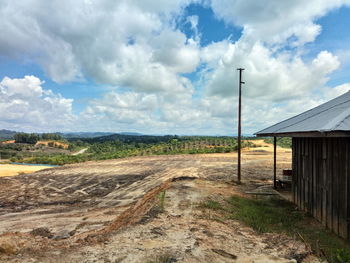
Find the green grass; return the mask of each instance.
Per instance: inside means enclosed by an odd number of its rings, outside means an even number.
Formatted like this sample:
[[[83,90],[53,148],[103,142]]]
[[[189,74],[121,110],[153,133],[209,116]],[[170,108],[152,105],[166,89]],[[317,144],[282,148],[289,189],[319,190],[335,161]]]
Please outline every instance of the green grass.
[[[292,231],[296,223],[302,219],[302,214],[294,210],[294,208],[288,203],[282,200],[277,199],[265,200],[255,200],[247,199],[236,196],[233,196],[228,199],[227,203],[228,202],[231,214],[230,216],[232,219],[236,219],[240,220],[260,233],[269,232],[281,232],[286,233]]]
[[[217,201],[212,200],[208,200],[207,202],[201,204],[201,208],[202,207],[214,210],[224,210],[224,209],[221,203]]]
[[[200,207],[217,211],[224,219],[233,219],[238,220],[251,227],[256,231],[260,233],[272,232],[285,234],[296,238],[308,243],[316,255],[325,258],[332,263],[350,263],[350,244],[346,242],[332,233],[307,214],[296,210],[294,205],[286,201],[278,199],[257,200],[233,196],[222,202],[210,200],[200,205]]]
[[[292,148],[292,138],[290,137],[281,137],[277,138],[277,146],[279,146],[283,148]],[[264,141],[267,143],[273,144],[274,142],[272,137],[269,137],[264,139]]]

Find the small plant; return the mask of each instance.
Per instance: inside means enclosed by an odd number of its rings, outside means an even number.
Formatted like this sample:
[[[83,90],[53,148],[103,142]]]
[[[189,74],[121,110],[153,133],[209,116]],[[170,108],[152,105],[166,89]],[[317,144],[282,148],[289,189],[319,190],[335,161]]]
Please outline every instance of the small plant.
[[[199,205],[200,207],[214,210],[223,210],[223,208],[221,204],[221,203],[218,202],[213,200],[209,200],[205,202],[204,202]]]
[[[153,259],[147,261],[147,263],[170,263],[177,262],[177,260],[174,256],[169,253],[167,253],[157,256]]]
[[[349,263],[350,261],[350,250],[341,249],[337,249],[335,253],[334,260],[333,258],[334,262],[335,263]]]

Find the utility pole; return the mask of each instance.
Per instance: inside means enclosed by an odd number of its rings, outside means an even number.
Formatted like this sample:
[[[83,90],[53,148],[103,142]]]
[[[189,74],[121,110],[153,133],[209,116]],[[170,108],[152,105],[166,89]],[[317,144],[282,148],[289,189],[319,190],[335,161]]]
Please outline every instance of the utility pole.
[[[239,71],[239,94],[238,113],[238,141],[237,139],[238,145],[238,167],[237,171],[238,183],[241,183],[241,85],[246,83],[242,81],[242,71],[245,69],[241,68],[236,69]]]

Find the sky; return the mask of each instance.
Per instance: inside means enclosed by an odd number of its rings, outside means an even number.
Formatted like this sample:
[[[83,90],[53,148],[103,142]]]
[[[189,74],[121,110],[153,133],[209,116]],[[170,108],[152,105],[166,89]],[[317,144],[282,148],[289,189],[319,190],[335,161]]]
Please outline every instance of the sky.
[[[238,68],[244,68],[242,94],[242,134],[252,134],[266,127],[307,110],[350,90],[350,0],[171,0],[50,0],[0,0],[0,128],[28,132],[71,132],[78,131],[137,132],[145,134],[212,135],[237,135]]]

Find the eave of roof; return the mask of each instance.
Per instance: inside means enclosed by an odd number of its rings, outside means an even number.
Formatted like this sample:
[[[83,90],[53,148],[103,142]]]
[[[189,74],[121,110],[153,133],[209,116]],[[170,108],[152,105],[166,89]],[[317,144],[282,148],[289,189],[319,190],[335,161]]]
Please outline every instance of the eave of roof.
[[[350,92],[347,93],[307,111],[257,132],[255,135],[260,136],[274,136],[278,137],[285,136],[290,136],[294,137],[299,136],[318,137],[346,137],[350,136]]]
[[[350,137],[350,132],[348,131],[339,131],[323,132],[315,131],[312,131],[308,132],[300,132],[280,133],[264,133],[254,134],[258,137]]]

